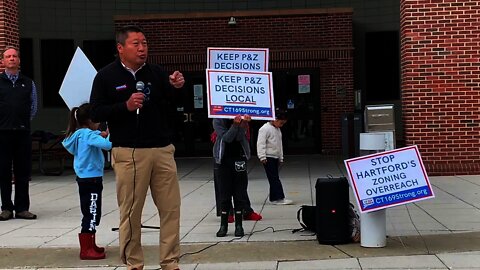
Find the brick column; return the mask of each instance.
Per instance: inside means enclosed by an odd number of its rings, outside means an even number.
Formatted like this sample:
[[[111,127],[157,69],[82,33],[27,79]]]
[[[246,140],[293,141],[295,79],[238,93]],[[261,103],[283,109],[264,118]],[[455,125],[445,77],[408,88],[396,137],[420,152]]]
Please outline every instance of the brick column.
[[[430,175],[480,174],[480,28],[478,22],[480,18],[480,0],[458,1],[454,0],[434,1],[401,0],[400,10],[401,28],[401,49],[402,99],[406,145],[418,145],[427,169]]]
[[[2,50],[7,46],[12,46],[19,47],[19,37],[18,14],[18,0],[0,0],[0,50]],[[3,68],[0,63],[0,71],[3,71]]]

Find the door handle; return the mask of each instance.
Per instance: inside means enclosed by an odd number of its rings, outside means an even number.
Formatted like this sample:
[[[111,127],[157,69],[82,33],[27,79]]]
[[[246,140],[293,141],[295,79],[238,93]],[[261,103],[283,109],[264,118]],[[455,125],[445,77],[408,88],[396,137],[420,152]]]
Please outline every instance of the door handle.
[[[191,123],[193,121],[192,119],[193,113],[185,113],[183,114],[185,118],[183,122],[185,123],[189,122],[187,123]]]

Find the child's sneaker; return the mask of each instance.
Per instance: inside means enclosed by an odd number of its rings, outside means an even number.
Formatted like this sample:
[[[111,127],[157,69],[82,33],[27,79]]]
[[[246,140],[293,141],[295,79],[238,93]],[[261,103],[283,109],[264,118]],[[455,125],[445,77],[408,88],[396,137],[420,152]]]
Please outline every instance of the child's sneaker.
[[[270,202],[275,205],[289,205],[293,203],[293,201],[288,199],[284,199],[286,198],[278,200]]]
[[[258,221],[262,219],[262,216],[259,214],[253,211],[251,213],[244,215],[244,220],[247,220]]]

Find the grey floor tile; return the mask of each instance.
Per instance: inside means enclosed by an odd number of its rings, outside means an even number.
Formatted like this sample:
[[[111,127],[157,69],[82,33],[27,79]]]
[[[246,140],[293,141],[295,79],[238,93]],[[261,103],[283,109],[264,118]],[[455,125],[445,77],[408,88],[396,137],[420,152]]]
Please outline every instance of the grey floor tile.
[[[237,262],[227,263],[205,264],[201,264],[197,266],[196,270],[227,270],[225,269],[232,270],[276,270],[277,268],[277,262],[273,261],[264,261],[260,262]]]
[[[103,270],[115,270],[119,267],[91,267],[87,268],[36,268],[36,270],[90,270],[94,269]]]
[[[23,248],[37,248],[42,246],[46,243],[55,239],[57,238],[53,236],[35,237],[37,236],[31,237],[33,236],[23,237],[18,236],[14,238],[13,238],[9,236],[4,236],[0,237],[0,246],[2,247]]]
[[[445,268],[442,262],[434,255],[418,255],[416,256],[404,256],[382,257],[371,257],[359,258],[360,266],[361,264],[362,269],[425,269],[432,268],[437,269],[441,269]]]
[[[348,259],[322,260],[302,261],[297,261],[279,262],[278,270],[289,270],[293,269],[310,270],[344,270],[342,269],[349,270],[360,270],[361,268],[356,258],[350,258]]]
[[[457,253],[446,253],[437,255],[440,260],[446,265],[452,269],[480,269],[480,251],[475,252]]]
[[[328,173],[337,176],[343,175],[331,157],[312,156],[306,157],[289,156],[279,172],[287,198],[295,201],[296,205],[284,206],[269,205],[268,196],[269,187],[263,168],[254,157],[249,164],[249,194],[253,209],[265,217],[259,222],[245,221],[244,227],[247,234],[254,233],[234,242],[246,243],[315,240],[317,236],[305,233],[292,234],[290,230],[299,227],[296,217],[297,211],[302,204],[312,205],[315,201],[315,182],[317,177],[323,177]],[[67,171],[59,177],[34,176],[30,186],[31,202],[31,210],[40,217],[35,221],[12,220],[0,223],[0,248],[21,248],[78,247],[78,235],[81,216],[78,203],[78,188],[71,171]],[[459,232],[479,232],[480,226],[480,176],[454,176],[450,177],[431,177],[436,198],[387,209],[387,235],[391,237],[404,236],[453,234]],[[229,237],[219,238],[215,236],[220,221],[216,214],[213,184],[213,167],[211,158],[204,159],[177,159],[182,200],[181,213],[181,243],[215,243],[219,241],[232,241],[234,224],[230,224]],[[365,257],[360,259],[316,260],[278,262],[278,269],[361,269],[402,269],[447,269],[446,265],[455,269],[480,269],[479,252],[470,253],[444,253],[434,256]],[[101,246],[118,247],[118,233],[110,230],[118,227],[119,213],[116,199],[115,178],[112,170],[105,173],[101,224],[97,229],[97,241]],[[203,269],[276,269],[277,262],[232,263],[225,264],[182,264],[182,269],[192,270]],[[150,226],[159,226],[158,212],[148,192],[141,223]],[[142,239],[144,246],[158,246],[159,230],[142,229]],[[78,269],[100,269],[104,270],[125,269],[124,267],[97,268],[75,268]],[[147,266],[146,270],[156,269],[155,266]],[[355,203],[352,191],[349,199]],[[275,232],[267,227],[274,227]]]

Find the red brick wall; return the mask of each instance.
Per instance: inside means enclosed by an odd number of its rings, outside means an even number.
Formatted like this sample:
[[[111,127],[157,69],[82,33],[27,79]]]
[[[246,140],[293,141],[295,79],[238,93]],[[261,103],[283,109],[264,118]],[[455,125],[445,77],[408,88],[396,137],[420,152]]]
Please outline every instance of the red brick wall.
[[[18,4],[17,0],[0,0],[0,52],[7,46],[12,46],[19,47],[19,40],[18,17]],[[3,71],[3,68],[0,62],[0,71]]]
[[[479,26],[480,12],[480,0],[461,1],[453,0],[435,1],[401,0],[401,54],[402,76],[402,99],[406,145],[418,145],[427,169],[431,175],[480,174],[480,30]]]
[[[140,17],[120,16],[115,17],[116,27],[128,24],[136,24],[143,28],[149,41],[149,50],[151,60],[162,64],[172,69],[195,71],[203,71],[206,67],[206,47],[229,47],[270,48],[270,70],[280,69],[315,68],[319,69],[320,85],[320,104],[322,109],[318,116],[321,120],[322,140],[322,149],[326,152],[338,152],[341,148],[341,137],[340,120],[343,113],[353,111],[353,64],[352,9],[312,9],[308,10],[256,11],[232,13],[217,13],[162,15],[149,15]],[[233,15],[238,23],[234,26],[228,26],[227,21]],[[336,90],[340,87],[346,90],[340,95]]]

